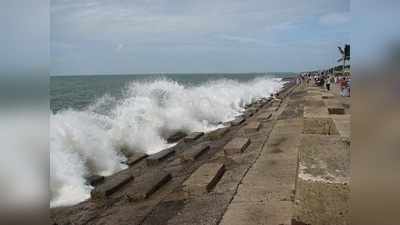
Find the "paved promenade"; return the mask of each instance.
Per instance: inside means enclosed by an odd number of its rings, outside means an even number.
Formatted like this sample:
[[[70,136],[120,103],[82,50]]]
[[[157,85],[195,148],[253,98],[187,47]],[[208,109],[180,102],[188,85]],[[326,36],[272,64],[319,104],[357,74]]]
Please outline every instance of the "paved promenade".
[[[349,98],[340,97],[336,91],[328,92],[317,87],[296,86],[292,82],[280,94],[280,100],[270,100],[264,99],[248,106],[246,112],[243,116],[225,124],[226,127],[205,134],[197,132],[184,137],[173,147],[151,156],[140,154],[130,156],[128,169],[106,178],[98,177],[92,180],[96,186],[92,193],[92,198],[75,206],[51,209],[51,219],[57,224],[100,224],[104,225],[127,224],[159,225],[164,224],[175,225],[179,224],[186,225],[287,225],[291,224],[334,225],[348,224],[349,171],[350,159],[350,105]]]

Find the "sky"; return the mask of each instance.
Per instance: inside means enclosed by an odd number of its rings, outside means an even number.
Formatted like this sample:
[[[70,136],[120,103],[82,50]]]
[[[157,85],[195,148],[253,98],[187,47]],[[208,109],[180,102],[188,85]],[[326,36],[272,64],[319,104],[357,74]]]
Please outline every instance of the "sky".
[[[153,73],[225,73],[256,72],[297,72],[332,67],[340,57],[337,47],[350,42],[350,29],[351,17],[349,0],[222,0],[52,0],[50,7],[50,75],[130,74]]]

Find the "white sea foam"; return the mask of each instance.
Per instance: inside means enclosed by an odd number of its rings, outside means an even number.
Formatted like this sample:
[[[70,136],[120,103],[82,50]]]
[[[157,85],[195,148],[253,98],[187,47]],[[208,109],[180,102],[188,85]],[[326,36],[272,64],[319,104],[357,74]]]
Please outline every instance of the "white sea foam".
[[[283,83],[278,79],[267,78],[263,77],[244,82],[240,82],[227,79],[212,81],[195,86],[184,86],[174,81],[164,79],[141,82],[134,82],[128,85],[123,98],[118,101],[107,95],[99,99],[85,110],[80,111],[72,110],[65,110],[51,115],[50,122],[50,185],[52,197],[51,206],[57,206],[75,204],[89,197],[92,187],[85,183],[85,178],[91,174],[109,175],[126,167],[121,162],[125,159],[119,149],[124,148],[132,152],[145,152],[149,154],[157,152],[168,146],[165,138],[179,130],[188,132],[195,131],[209,131],[217,128],[219,123],[233,118],[244,110],[244,106],[258,98],[267,96],[281,88]]]

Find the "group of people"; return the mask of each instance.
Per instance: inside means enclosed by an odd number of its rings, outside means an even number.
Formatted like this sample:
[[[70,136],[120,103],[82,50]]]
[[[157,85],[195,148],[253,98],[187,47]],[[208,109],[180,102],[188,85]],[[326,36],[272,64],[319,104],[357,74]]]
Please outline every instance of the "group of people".
[[[296,80],[297,84],[306,84],[308,85],[313,82],[315,86],[318,86],[322,88],[326,88],[327,91],[330,91],[332,85],[338,85],[340,89],[340,92],[341,96],[346,97],[350,97],[351,82],[351,78],[350,77],[342,76],[337,76],[330,74],[329,74],[322,72],[309,72],[307,73],[303,73],[298,76]]]

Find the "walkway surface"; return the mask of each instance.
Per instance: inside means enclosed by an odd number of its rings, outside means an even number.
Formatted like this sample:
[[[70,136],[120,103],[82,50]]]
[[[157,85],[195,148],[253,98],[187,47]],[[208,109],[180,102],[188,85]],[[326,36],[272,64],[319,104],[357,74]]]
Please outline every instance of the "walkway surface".
[[[300,110],[301,105],[297,105],[289,96],[284,102],[281,108],[277,111],[273,117],[276,121],[274,122],[273,129],[261,151],[260,155],[244,177],[232,202],[223,217],[221,224],[226,225],[256,225],[265,224],[267,225],[290,224],[292,213],[292,201],[294,197],[294,193],[297,163],[297,146],[299,142],[303,128],[303,122],[301,113],[289,118],[284,115],[290,115],[290,111]]]
[[[78,224],[92,224],[113,225],[117,224],[146,225],[178,225],[287,225],[291,224],[334,225],[347,224],[348,201],[350,126],[349,99],[338,96],[335,91],[329,92],[316,87],[297,86],[290,82],[280,94],[280,99],[272,100],[262,99],[248,106],[243,116],[225,124],[226,127],[205,134],[198,132],[190,134],[186,137],[182,136],[175,146],[150,156],[139,154],[131,155],[127,162],[129,168],[109,177],[94,176],[87,180],[95,186],[91,198],[75,206],[51,209],[51,218],[57,225]]]

